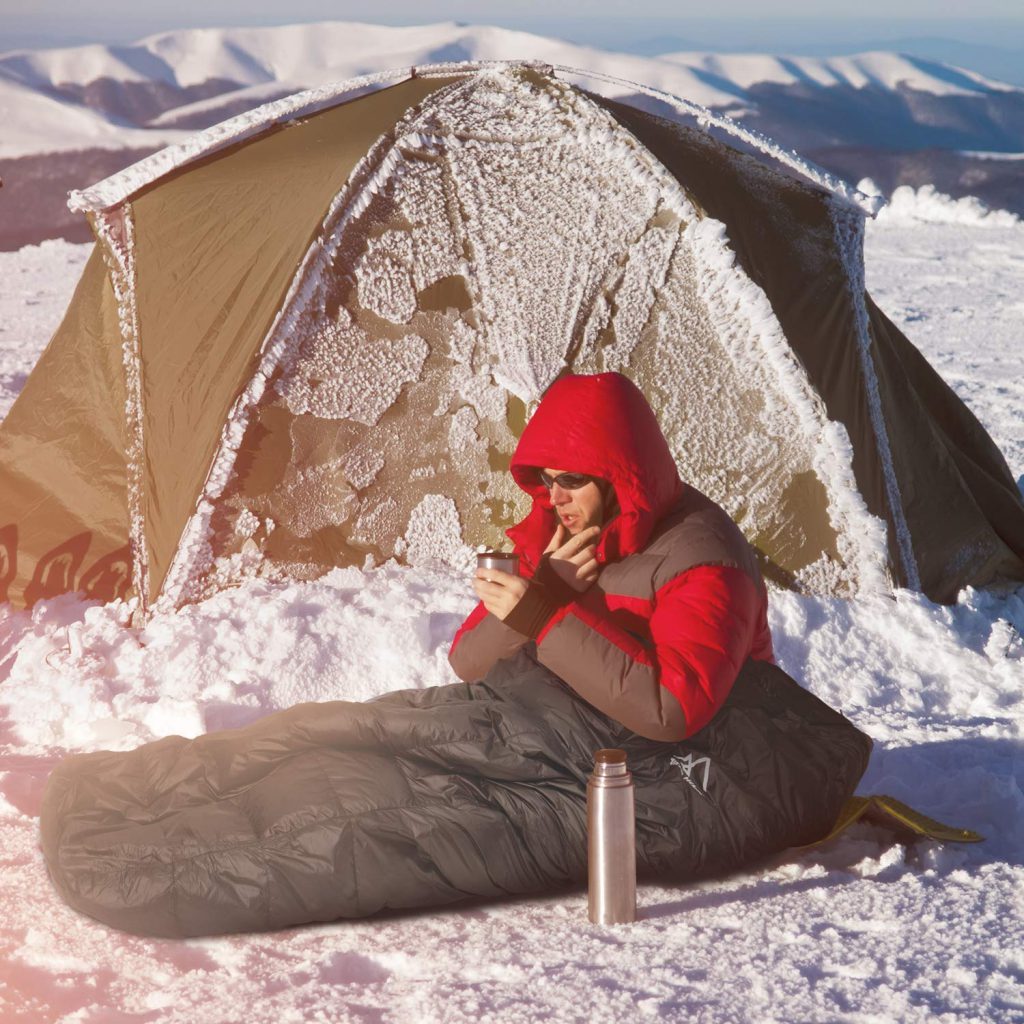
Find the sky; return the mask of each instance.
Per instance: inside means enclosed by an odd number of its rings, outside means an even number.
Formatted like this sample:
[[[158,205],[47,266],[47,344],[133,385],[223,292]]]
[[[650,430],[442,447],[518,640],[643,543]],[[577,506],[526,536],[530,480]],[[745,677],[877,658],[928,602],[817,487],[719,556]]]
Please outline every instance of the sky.
[[[626,31],[628,45],[634,32],[672,30],[676,35],[716,41],[715,46],[728,46],[731,37],[763,33],[803,45],[814,36],[829,40],[909,33],[920,35],[946,34],[998,46],[1007,27],[985,23],[995,21],[1013,22],[1024,37],[1024,7],[1019,0],[978,0],[970,5],[970,18],[965,18],[963,0],[859,0],[855,8],[836,5],[831,10],[819,0],[787,0],[767,4],[752,0],[716,0],[713,19],[707,16],[707,5],[669,0],[632,0],[624,17],[622,0],[562,0],[554,16],[552,4],[514,0],[394,0],[371,7],[351,0],[292,0],[285,6],[277,0],[176,0],[140,4],[135,0],[94,0],[86,7],[63,0],[0,0],[0,38],[31,34],[44,39],[113,42],[134,38],[140,30],[144,33],[172,28],[341,20],[373,21],[385,24],[410,24],[450,20],[528,29],[558,26],[579,36]]]
[[[451,20],[513,28],[593,46],[651,56],[678,50],[744,51],[825,56],[875,49],[892,50],[961,65],[1002,80],[1024,84],[1024,2],[1020,0],[975,0],[966,18],[962,0],[858,0],[857,5],[822,4],[820,0],[780,0],[761,4],[755,0],[715,0],[713,17],[707,17],[708,5],[676,0],[632,0],[628,7],[619,0],[563,0],[558,5],[520,0],[393,0],[372,6],[350,0],[292,0],[287,4],[265,0],[158,0],[144,5],[135,0],[93,0],[86,9],[67,0],[0,0],[0,51],[90,43],[126,43],[156,32],[181,28],[279,24],[325,20],[359,20],[387,24],[418,24]]]

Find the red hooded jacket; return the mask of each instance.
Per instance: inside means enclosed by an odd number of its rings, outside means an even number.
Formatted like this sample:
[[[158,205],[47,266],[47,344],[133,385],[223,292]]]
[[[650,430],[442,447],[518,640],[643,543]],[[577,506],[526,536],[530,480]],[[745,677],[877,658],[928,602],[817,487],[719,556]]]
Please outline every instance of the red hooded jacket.
[[[562,377],[549,388],[524,431],[510,466],[515,481],[534,499],[530,514],[507,532],[521,558],[524,576],[533,577],[558,523],[547,488],[538,480],[538,468],[554,466],[608,480],[614,488],[619,510],[604,526],[596,549],[601,576],[588,590],[558,599],[548,592],[544,613],[533,636],[520,633],[478,605],[457,632],[449,656],[453,669],[466,681],[482,678],[497,660],[510,655],[533,638],[537,644],[537,659],[574,688],[583,698],[636,732],[653,739],[678,740],[702,728],[722,704],[746,658],[774,661],[767,619],[767,594],[752,551],[733,522],[718,505],[681,481],[668,445],[644,396],[628,378],[616,373]]]

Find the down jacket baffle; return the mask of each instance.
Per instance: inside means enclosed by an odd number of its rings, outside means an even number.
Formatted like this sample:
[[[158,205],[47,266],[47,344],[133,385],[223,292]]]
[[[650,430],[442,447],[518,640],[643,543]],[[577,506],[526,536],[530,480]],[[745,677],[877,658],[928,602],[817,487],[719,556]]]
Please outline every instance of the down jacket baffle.
[[[546,606],[540,625],[530,637],[477,606],[456,633],[448,659],[464,681],[481,680],[495,663],[535,639],[537,660],[567,683],[590,704],[644,737],[675,742],[702,729],[723,703],[746,659],[775,662],[767,619],[767,592],[752,549],[723,509],[682,480],[653,412],[638,387],[620,373],[561,377],[547,391],[523,433],[511,463],[512,476],[533,501],[528,517],[507,531],[533,588],[540,588]],[[555,589],[544,585],[544,551],[558,524],[547,488],[539,481],[538,468],[556,467],[601,478],[612,483],[619,511],[604,526],[597,546],[600,579],[585,591],[560,602]]]

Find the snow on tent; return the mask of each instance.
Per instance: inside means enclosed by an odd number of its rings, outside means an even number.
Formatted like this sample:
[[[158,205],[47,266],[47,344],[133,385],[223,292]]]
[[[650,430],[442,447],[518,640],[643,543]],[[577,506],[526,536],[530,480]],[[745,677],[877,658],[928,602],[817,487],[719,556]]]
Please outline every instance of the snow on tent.
[[[755,545],[770,579],[807,591],[846,594],[904,584],[947,602],[965,585],[1024,576],[1024,505],[1000,453],[973,416],[864,293],[862,196],[724,119],[676,100],[674,120],[577,88],[582,73],[523,64],[437,66],[370,78],[272,103],[149,158],[71,199],[91,217],[99,239],[68,312],[0,431],[0,593],[25,605],[70,590],[104,600],[136,594],[143,609],[191,601],[251,574],[312,578],[335,566],[391,559],[464,565],[473,545],[498,543],[526,506],[505,469],[531,406],[561,373],[619,370],[637,381],[657,412],[684,477],[727,508]]]

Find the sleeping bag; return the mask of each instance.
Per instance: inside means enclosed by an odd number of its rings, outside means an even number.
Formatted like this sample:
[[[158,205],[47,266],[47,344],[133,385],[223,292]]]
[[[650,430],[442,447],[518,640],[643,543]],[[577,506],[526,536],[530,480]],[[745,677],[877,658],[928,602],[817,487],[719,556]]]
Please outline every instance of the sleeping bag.
[[[685,881],[728,872],[827,835],[866,767],[871,745],[867,737],[770,663],[748,659],[721,708],[707,726],[678,743],[641,738],[582,699],[540,662],[532,642],[494,666],[482,682],[393,692],[372,701],[298,705],[244,727],[193,738],[169,737],[128,752],[73,755],[56,767],[47,784],[41,818],[41,841],[48,869],[61,895],[74,908],[114,927],[143,935],[188,936],[267,929],[370,915],[390,909],[435,907],[472,899],[547,892],[586,882],[586,785],[596,749],[623,748],[635,780],[637,861],[641,877]]]

